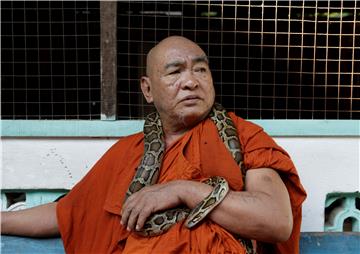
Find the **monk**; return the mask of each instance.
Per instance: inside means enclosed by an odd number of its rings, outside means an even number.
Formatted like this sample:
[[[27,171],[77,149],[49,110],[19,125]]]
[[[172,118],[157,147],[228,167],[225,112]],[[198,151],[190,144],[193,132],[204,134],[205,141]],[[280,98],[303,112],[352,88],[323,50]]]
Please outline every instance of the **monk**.
[[[144,133],[138,133],[121,139],[109,149],[83,179],[60,201],[21,211],[2,213],[2,234],[12,234],[39,237],[61,235],[67,253],[256,253],[298,253],[301,218],[301,206],[306,196],[295,168],[288,154],[265,133],[262,128],[239,117],[232,113],[228,114],[236,128],[241,148],[243,172],[225,146],[213,121],[208,118],[214,104],[215,93],[207,56],[197,44],[183,37],[172,36],[163,40],[148,52],[147,59],[146,76],[141,78],[141,88],[147,103],[153,103],[160,117],[165,149],[162,155],[161,167],[154,184],[147,185],[129,196],[126,194],[142,160],[144,152]],[[181,220],[159,235],[148,237],[139,234],[149,217],[155,213],[182,206],[192,210],[213,191],[213,187],[202,181],[213,176],[221,176],[228,182],[229,190],[223,200],[200,222],[193,228],[187,228]]]

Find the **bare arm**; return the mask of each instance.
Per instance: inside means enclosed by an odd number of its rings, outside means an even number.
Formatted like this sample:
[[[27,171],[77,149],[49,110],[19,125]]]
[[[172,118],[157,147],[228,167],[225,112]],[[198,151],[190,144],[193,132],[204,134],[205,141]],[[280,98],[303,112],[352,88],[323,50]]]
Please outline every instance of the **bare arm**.
[[[247,171],[245,191],[230,191],[223,201],[209,215],[210,219],[231,232],[236,233],[244,237],[269,242],[278,242],[287,240],[291,234],[293,221],[289,195],[285,186],[277,172],[268,168]],[[149,215],[157,211],[171,208],[184,203],[190,208],[193,208],[211,192],[212,187],[203,183],[194,181],[178,180],[162,184],[158,184],[143,188],[142,190],[132,195],[125,203],[123,207],[121,223],[130,230],[140,229]]]
[[[6,212],[1,212],[1,234],[34,237],[48,237],[59,236],[59,232],[56,215],[56,207],[57,203],[50,203],[38,206],[31,208],[18,211]]]
[[[212,220],[230,231],[252,239],[269,242],[275,242],[284,241],[288,239],[291,233],[293,220],[290,202],[289,195],[285,186],[277,172],[268,168],[252,170],[247,171],[245,191],[238,192],[234,191],[230,191],[221,204],[212,211],[209,215]],[[180,189],[186,193],[181,195],[185,203],[192,208],[210,192],[209,187],[198,183],[187,183],[188,186]]]

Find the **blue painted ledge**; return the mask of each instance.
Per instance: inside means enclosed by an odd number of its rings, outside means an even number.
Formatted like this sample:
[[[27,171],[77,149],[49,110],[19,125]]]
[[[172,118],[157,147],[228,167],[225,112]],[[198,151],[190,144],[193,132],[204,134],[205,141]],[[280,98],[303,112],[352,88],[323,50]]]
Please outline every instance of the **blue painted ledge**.
[[[349,254],[360,254],[360,232],[320,232],[318,233],[301,233],[300,250],[300,254],[330,254],[334,253]]]
[[[0,120],[1,135],[4,137],[119,137],[129,135],[141,131],[143,127],[143,120],[122,120],[112,121],[90,120]],[[272,136],[360,136],[360,120],[249,120],[263,127],[268,134]]]
[[[56,238],[40,239],[21,237],[7,236],[1,236],[1,254],[12,254],[16,253],[27,254],[65,254],[64,248],[62,242],[60,238]]]
[[[360,254],[360,233],[356,232],[343,232],[333,233],[335,232],[327,233],[322,232],[316,233],[311,233],[307,232],[301,234],[300,247],[300,254],[330,254],[334,253],[349,254]],[[20,253],[25,254],[41,253],[52,254],[63,254],[64,250],[62,242],[60,238],[48,239],[38,239],[18,237],[8,236],[2,236],[1,243],[1,253],[6,254]]]

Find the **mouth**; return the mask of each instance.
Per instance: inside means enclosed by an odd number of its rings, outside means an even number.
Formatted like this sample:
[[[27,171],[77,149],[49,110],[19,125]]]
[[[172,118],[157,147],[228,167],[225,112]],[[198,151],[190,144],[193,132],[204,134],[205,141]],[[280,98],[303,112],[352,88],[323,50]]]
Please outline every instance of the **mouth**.
[[[185,106],[190,107],[188,106],[193,106],[198,105],[198,104],[201,99],[199,96],[195,95],[188,95],[190,96],[186,96],[182,99],[181,99],[180,103],[181,103]]]
[[[186,102],[187,101],[191,101],[198,100],[201,98],[199,96],[195,95],[190,95],[185,97],[180,101],[185,101]]]

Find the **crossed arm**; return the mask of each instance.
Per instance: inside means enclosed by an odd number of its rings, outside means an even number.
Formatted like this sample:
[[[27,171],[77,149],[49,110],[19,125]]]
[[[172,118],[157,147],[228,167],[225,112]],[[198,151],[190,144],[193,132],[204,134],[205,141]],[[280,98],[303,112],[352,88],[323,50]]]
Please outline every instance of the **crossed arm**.
[[[273,169],[263,168],[255,170],[249,170],[246,176],[246,182],[245,191],[240,192],[230,191],[223,201],[209,214],[209,218],[226,229],[241,236],[268,242],[277,242],[287,240],[291,234],[293,221],[289,197],[287,190],[279,175]],[[123,226],[131,230],[142,227],[147,217],[152,213],[161,210],[175,207],[181,204],[185,204],[191,209],[211,192],[211,186],[199,182],[182,180],[177,180],[162,184],[158,184],[144,188],[130,197],[123,206],[121,222]],[[56,216],[56,202],[16,212],[1,212],[1,234],[7,234],[36,237],[57,236],[59,232]]]
[[[238,192],[234,191],[230,191],[223,201],[209,214],[210,219],[231,232],[236,233],[244,237],[269,242],[278,242],[287,240],[291,233],[293,220],[290,202],[289,195],[285,186],[277,172],[268,168],[247,171],[245,191]],[[131,230],[140,229],[149,215],[157,211],[172,208],[180,204],[186,204],[189,208],[193,208],[210,193],[212,187],[203,183],[192,181],[178,180],[163,184],[159,184],[147,187],[129,197],[123,206],[121,224]]]

